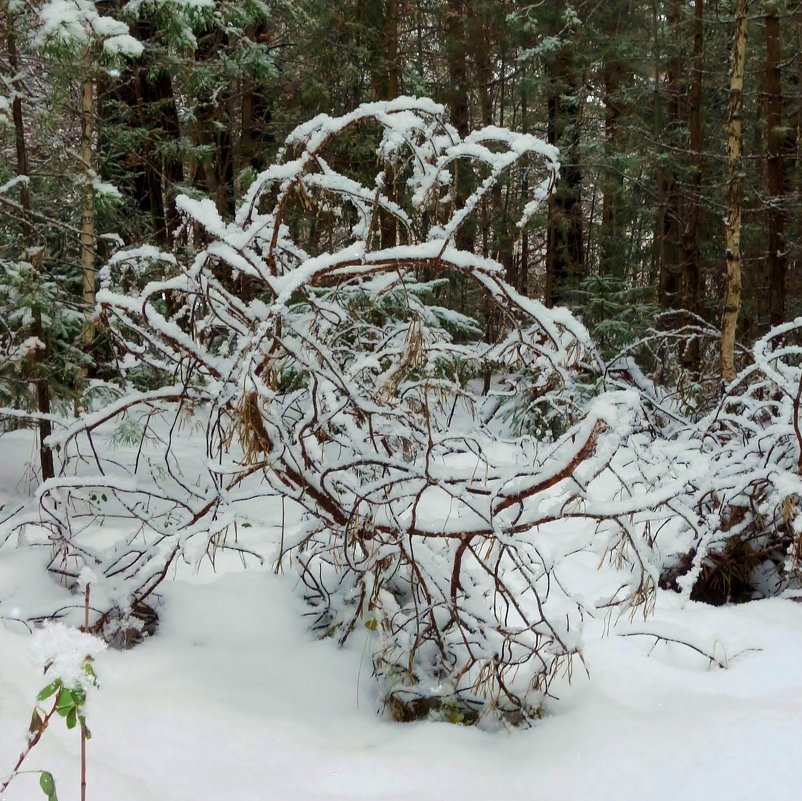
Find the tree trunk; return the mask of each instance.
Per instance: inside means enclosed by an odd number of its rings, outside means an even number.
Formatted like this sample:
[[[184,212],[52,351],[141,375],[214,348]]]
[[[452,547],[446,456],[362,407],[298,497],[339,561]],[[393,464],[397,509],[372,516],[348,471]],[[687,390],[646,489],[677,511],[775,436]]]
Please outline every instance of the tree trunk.
[[[741,178],[743,137],[742,110],[746,52],[748,0],[736,0],[736,8],[730,76],[729,102],[727,112],[727,165],[728,169],[727,212],[725,231],[726,278],[720,349],[720,372],[722,380],[726,382],[733,381],[736,375],[734,353],[738,319],[741,303],[742,263],[741,248],[741,233],[743,190]]]
[[[683,239],[683,289],[684,307],[689,314],[692,324],[700,313],[701,273],[701,256],[700,241],[703,152],[704,144],[702,114],[702,86],[704,67],[704,0],[695,0],[693,27],[693,63],[688,94],[688,109],[691,179],[687,207],[687,219]],[[700,355],[699,339],[695,337],[688,344],[682,354],[683,366],[690,370],[698,370]]]
[[[32,355],[32,377],[36,390],[36,398],[37,410],[41,416],[38,422],[40,468],[43,482],[55,476],[53,453],[44,443],[52,433],[51,423],[45,416],[51,414],[50,390],[45,371],[46,351],[42,348],[34,348]],[[28,156],[21,96],[21,91],[15,91],[12,103],[12,118],[14,127],[16,159],[16,175],[21,176],[29,176]],[[20,72],[13,15],[9,13],[7,17],[6,39],[8,60],[11,74],[10,85],[18,80]],[[20,203],[25,217],[29,219],[32,209],[31,191],[28,182],[20,183]],[[45,338],[41,313],[38,309],[34,311],[31,329],[31,334],[44,344]],[[33,269],[41,269],[44,253],[43,248],[38,248],[31,259]]]
[[[194,183],[204,188],[214,199],[219,213],[224,217],[233,215],[235,205],[234,174],[235,157],[231,132],[228,127],[231,123],[233,100],[231,90],[214,92],[208,87],[196,100],[195,113],[194,144],[208,147],[208,155],[195,163]],[[227,43],[227,32],[218,27],[198,39],[198,45],[195,50],[195,60],[199,62],[212,61]]]
[[[147,185],[156,238],[164,247],[170,249],[174,243],[172,237],[179,225],[179,219],[175,204],[175,187],[184,180],[184,166],[180,156],[176,154],[177,147],[165,148],[164,144],[178,145],[181,135],[177,104],[170,72],[146,48],[135,70],[135,89],[139,124],[149,132],[146,142],[146,165],[150,165]],[[145,43],[154,38],[154,24],[144,10],[138,23],[138,38]]]
[[[767,101],[767,179],[769,198],[767,213],[768,223],[768,256],[767,261],[769,293],[769,326],[773,327],[783,322],[785,314],[785,285],[787,262],[785,227],[787,217],[786,208],[786,194],[789,187],[789,177],[787,167],[787,158],[789,138],[783,127],[784,105],[781,78],[781,65],[782,59],[780,33],[780,19],[777,3],[767,2],[765,6],[765,32],[766,54],[765,89]]]
[[[520,262],[518,270],[519,280],[519,290],[521,294],[527,296],[529,293],[529,242],[527,230],[525,226],[521,232],[521,239]],[[521,93],[521,129],[523,133],[529,133],[528,118],[528,108],[526,87],[522,84]],[[529,199],[529,185],[528,172],[524,171],[521,188],[523,199]]]
[[[78,169],[81,187],[80,261],[82,278],[82,301],[89,317],[84,323],[82,333],[82,342],[86,356],[92,352],[95,335],[95,325],[91,318],[94,311],[96,279],[95,264],[96,242],[94,176],[94,129],[95,97],[92,73],[92,60],[91,45],[86,45],[82,58],[83,80],[81,90],[81,131]],[[79,373],[79,384],[85,381],[88,375],[88,368],[84,366]]]
[[[623,243],[624,229],[622,206],[624,187],[623,170],[614,166],[607,166],[604,171],[601,226],[599,241],[599,274],[624,279],[626,272]],[[621,93],[621,86],[625,77],[625,65],[614,46],[610,46],[605,55],[602,69],[603,99],[605,110],[604,124],[607,159],[621,151],[621,119],[624,109]],[[611,42],[617,42],[620,35],[622,13],[620,9],[611,9],[609,18],[605,26],[605,31]]]
[[[242,83],[241,118],[241,131],[239,145],[239,156],[236,172],[250,167],[260,172],[269,162],[267,148],[275,142],[270,129],[272,118],[271,104],[263,83],[247,76]],[[272,35],[266,20],[262,19],[249,26],[246,32],[248,38],[254,42],[269,41]]]
[[[371,77],[375,98],[379,100],[391,100],[400,95],[400,71],[398,31],[399,19],[399,11],[398,0],[372,0],[368,10],[368,19],[372,28],[370,32],[371,56]],[[397,222],[391,215],[377,211],[380,216],[379,227],[381,247],[388,248],[397,245]],[[395,201],[397,195],[395,185],[395,167],[390,161],[384,164],[385,194],[389,200]]]
[[[446,34],[448,69],[450,82],[446,92],[447,102],[453,124],[462,138],[469,132],[469,114],[468,107],[466,42],[465,19],[466,15],[465,0],[448,0],[444,18]]]
[[[449,85],[445,93],[446,100],[451,116],[451,120],[459,135],[464,138],[470,130],[469,116],[467,59],[466,18],[467,13],[465,0],[449,0],[444,13],[449,79]],[[473,251],[475,240],[475,227],[469,219],[457,231],[455,244],[460,249]],[[461,165],[457,165],[455,179],[455,205],[461,207],[468,195],[467,167],[460,169]]]
[[[399,0],[387,0],[387,4],[384,31],[384,41],[386,49],[386,73],[387,77],[386,90],[387,99],[393,99],[400,94],[400,68],[399,45]]]
[[[659,280],[659,301],[663,309],[676,309],[682,304],[682,201],[676,162],[660,167],[658,173],[659,210],[656,237],[658,252]],[[667,61],[667,123],[665,130],[670,145],[673,138],[685,123],[684,92],[682,81],[685,72],[681,48],[681,22],[685,0],[671,0],[668,9],[667,21],[672,40],[670,44],[671,54]],[[655,134],[663,133],[658,129]]]
[[[584,240],[581,195],[582,173],[579,149],[581,125],[581,77],[578,73],[571,42],[564,42],[549,63],[548,123],[547,136],[549,143],[560,147],[562,166],[561,175],[549,199],[546,265],[546,305],[554,306],[564,302],[567,291],[578,283],[585,274]]]
[[[492,43],[500,37],[486,6],[482,6],[480,11],[475,12],[469,21],[471,49],[475,72],[480,120],[483,127],[491,126],[494,122],[491,88],[494,72],[492,53]],[[514,259],[514,234],[509,217],[509,187],[506,201],[500,185],[496,185],[491,191],[492,202],[486,211],[487,223],[492,229],[494,242],[493,255],[504,267],[506,280],[513,286],[520,289],[520,282]]]

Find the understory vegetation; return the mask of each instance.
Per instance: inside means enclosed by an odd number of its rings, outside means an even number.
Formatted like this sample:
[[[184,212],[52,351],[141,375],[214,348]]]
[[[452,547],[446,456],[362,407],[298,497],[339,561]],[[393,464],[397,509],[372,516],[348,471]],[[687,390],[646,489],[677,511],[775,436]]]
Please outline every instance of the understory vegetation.
[[[6,242],[0,249],[0,397],[3,426],[37,429],[34,500],[3,510],[0,546],[47,553],[47,570],[76,600],[22,619],[32,630],[51,617],[98,635],[116,647],[133,647],[158,629],[161,589],[179,562],[194,566],[227,553],[295,575],[315,635],[344,642],[367,628],[381,711],[399,722],[427,718],[487,726],[528,724],[545,714],[554,679],[582,669],[583,622],[589,617],[647,616],[661,588],[693,601],[722,604],[801,593],[802,317],[783,323],[774,292],[770,319],[739,333],[742,204],[739,60],[743,15],[736,9],[728,121],[726,223],[720,263],[725,300],[720,326],[699,300],[704,278],[686,268],[697,294],[680,297],[678,240],[665,218],[681,180],[661,172],[660,231],[637,234],[624,254],[623,185],[608,193],[594,269],[578,264],[583,233],[579,133],[565,118],[571,62],[549,94],[547,126],[527,124],[526,81],[516,86],[517,125],[483,112],[471,125],[459,97],[443,103],[400,91],[398,65],[375,56],[375,98],[272,131],[271,106],[257,86],[276,79],[275,32],[299,23],[283,3],[272,18],[261,3],[129,3],[103,16],[93,2],[38,4],[32,27],[27,6],[3,2],[9,99],[1,107],[17,160],[0,191]],[[554,81],[579,23],[565,6],[561,34],[537,53],[519,44],[521,69],[540,58]],[[23,100],[59,100],[75,113],[52,125],[41,111],[24,115]],[[281,499],[281,521],[262,517],[268,498]],[[456,51],[445,48],[449,77],[459,79]],[[650,269],[644,251],[660,249]],[[225,86],[241,89],[237,106]]]
[[[399,721],[432,715],[462,722],[497,719],[516,724],[540,717],[552,678],[581,658],[582,619],[589,614],[647,613],[658,583],[698,600],[721,604],[798,589],[801,377],[796,321],[774,329],[754,345],[747,367],[718,394],[710,375],[688,389],[666,371],[658,384],[640,368],[697,340],[702,350],[717,345],[707,329],[648,334],[607,361],[579,318],[563,307],[550,309],[510,287],[498,262],[455,246],[461,228],[523,162],[538,187],[518,211],[521,228],[550,193],[558,168],[558,151],[534,137],[492,126],[461,138],[434,102],[404,98],[362,106],[340,118],[320,115],[291,133],[276,162],[257,176],[228,221],[209,200],[179,196],[185,255],[146,246],[116,252],[99,274],[98,319],[115,351],[118,380],[92,383],[87,408],[73,419],[57,419],[45,446],[58,454],[59,472],[39,486],[36,506],[6,521],[5,543],[48,548],[53,579],[78,588],[82,569],[94,574],[92,629],[118,645],[130,645],[157,625],[159,587],[174,560],[213,559],[216,549],[233,548],[231,529],[253,521],[253,499],[274,494],[303,508],[302,524],[282,533],[275,567],[297,571],[315,632],[345,642],[357,626],[375,631],[373,665],[386,711]],[[384,168],[369,185],[341,169],[334,158],[350,139],[370,136]],[[603,564],[616,573],[615,589],[588,607],[573,585]],[[186,462],[173,446],[190,419],[205,443],[205,460]],[[95,445],[97,429],[112,421],[117,442],[139,448],[133,465]],[[475,296],[476,317],[451,308],[447,288]],[[130,521],[126,535],[108,542],[98,521],[121,517]],[[328,231],[322,241],[307,226],[312,210]],[[452,196],[457,181],[470,188],[459,207]],[[403,191],[387,192],[387,171]]]

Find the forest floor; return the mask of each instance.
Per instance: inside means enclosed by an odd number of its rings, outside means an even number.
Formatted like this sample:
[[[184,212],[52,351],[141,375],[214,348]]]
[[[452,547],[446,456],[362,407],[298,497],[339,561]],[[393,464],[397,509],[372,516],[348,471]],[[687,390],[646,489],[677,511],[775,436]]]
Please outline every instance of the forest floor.
[[[376,685],[371,675],[369,629],[340,650],[332,640],[317,641],[304,627],[303,606],[290,576],[276,576],[269,567],[244,569],[236,560],[222,561],[215,571],[182,569],[163,587],[159,632],[131,651],[106,651],[95,663],[101,685],[88,700],[88,798],[97,801],[357,801],[425,801],[448,798],[483,800],[635,801],[673,799],[790,800],[799,797],[798,763],[802,739],[802,604],[776,599],[718,608],[688,602],[683,606],[674,594],[659,592],[654,615],[645,621],[602,617],[586,620],[583,651],[587,669],[575,661],[572,679],[559,678],[545,718],[528,730],[490,732],[443,723],[394,724],[377,715]],[[36,692],[46,683],[35,664],[24,627],[10,618],[63,593],[42,570],[45,553],[7,546],[0,550],[0,777],[12,767],[23,742]],[[61,801],[79,798],[79,736],[56,721],[30,756],[27,769],[53,772]],[[21,433],[0,438],[0,487],[8,497],[27,493],[21,476],[31,445]],[[42,799],[36,774],[22,774],[12,783],[3,801]],[[630,634],[647,630],[683,641],[715,657],[720,666],[690,647]]]

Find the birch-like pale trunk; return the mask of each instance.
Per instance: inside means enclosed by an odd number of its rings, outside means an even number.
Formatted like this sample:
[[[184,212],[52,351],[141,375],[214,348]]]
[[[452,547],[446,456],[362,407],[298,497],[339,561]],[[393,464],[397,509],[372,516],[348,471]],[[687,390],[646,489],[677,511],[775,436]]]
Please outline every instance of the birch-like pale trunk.
[[[733,44],[728,111],[727,161],[728,169],[727,214],[725,227],[726,273],[725,293],[720,342],[720,375],[724,382],[732,381],[736,375],[734,353],[737,325],[741,304],[742,272],[741,239],[743,192],[741,176],[742,168],[743,131],[742,110],[746,52],[748,0],[736,0],[735,28],[733,35]]]

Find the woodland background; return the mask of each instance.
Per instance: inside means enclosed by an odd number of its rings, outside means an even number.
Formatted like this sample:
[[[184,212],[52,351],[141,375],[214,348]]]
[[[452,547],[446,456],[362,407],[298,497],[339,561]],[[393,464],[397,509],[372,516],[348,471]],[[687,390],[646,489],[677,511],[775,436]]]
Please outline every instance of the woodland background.
[[[180,234],[174,199],[179,192],[212,197],[225,217],[258,171],[269,164],[292,127],[320,112],[342,114],[364,102],[424,94],[444,103],[459,134],[493,123],[538,135],[561,149],[562,174],[546,207],[522,233],[513,228],[508,210],[531,189],[527,170],[523,168],[483,206],[478,220],[461,231],[459,246],[500,260],[512,285],[549,305],[565,304],[578,312],[607,358],[655,327],[699,334],[665,342],[643,362],[658,380],[683,383],[700,392],[717,392],[718,356],[703,344],[729,315],[729,334],[748,342],[799,311],[800,148],[802,144],[802,3],[653,0],[646,2],[550,2],[394,0],[190,2],[96,2],[96,12],[122,20],[143,48],[116,57],[90,37],[79,44],[45,28],[36,2],[2,2],[3,164],[0,168],[0,240],[4,405],[47,412],[54,401],[74,402],[86,377],[107,377],[116,370],[101,326],[91,323],[95,272],[117,247],[148,242],[179,252],[188,239]],[[337,155],[353,171],[376,169],[373,151],[353,146]],[[737,228],[741,243],[729,249],[744,290],[726,297],[729,235]],[[311,236],[324,247],[334,225],[317,211]],[[473,299],[453,282],[447,304],[471,310]],[[741,51],[742,89],[729,66]],[[30,336],[45,342],[46,349],[18,348]]]
[[[432,720],[510,727],[530,724],[549,713],[554,695],[606,635],[654,639],[639,654],[686,649],[704,667],[724,669],[764,647],[750,641],[723,652],[696,600],[719,606],[772,598],[794,628],[802,583],[802,286],[797,275],[802,212],[802,2],[648,0],[644,2],[321,0],[0,0],[0,419],[9,451],[0,525],[5,574],[0,623],[32,632],[56,618],[126,649],[166,630],[182,570],[293,571],[311,631],[321,639],[363,638],[378,682],[374,705],[395,721]],[[661,602],[690,624],[678,633],[643,622]],[[19,475],[24,446],[35,459],[25,487]]]

